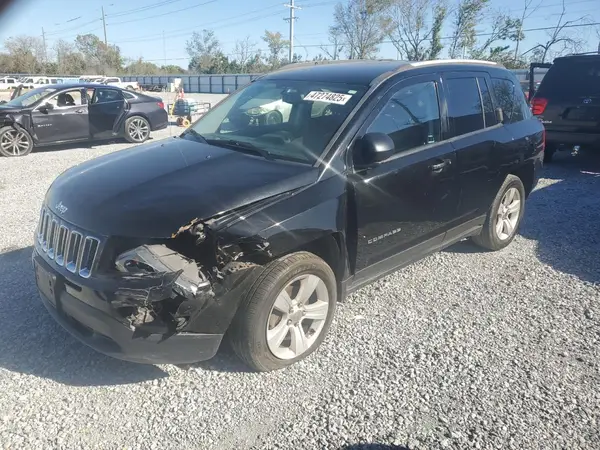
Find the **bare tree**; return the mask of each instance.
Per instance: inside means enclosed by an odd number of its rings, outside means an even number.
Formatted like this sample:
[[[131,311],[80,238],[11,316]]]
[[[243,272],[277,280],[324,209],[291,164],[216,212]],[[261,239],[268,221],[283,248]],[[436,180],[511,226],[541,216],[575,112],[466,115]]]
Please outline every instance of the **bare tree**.
[[[476,45],[476,34],[475,27],[481,21],[483,14],[488,5],[489,0],[460,0],[457,8],[455,11],[452,25],[453,29],[451,37],[451,42],[449,48],[449,54],[450,58],[455,58],[459,57],[464,53],[471,50]]]
[[[345,48],[344,43],[344,39],[343,34],[339,28],[333,26],[329,28],[329,35],[328,39],[330,43],[329,45],[322,45],[320,48],[326,55],[329,59],[334,60],[338,60]]]
[[[562,2],[562,9],[555,27],[551,30],[547,32],[548,39],[543,43],[539,43],[530,50],[534,55],[533,59],[543,63],[549,55],[553,47],[560,45],[561,49],[558,53],[563,53],[567,51],[574,52],[579,51],[583,44],[583,40],[575,36],[570,32],[570,28],[574,25],[579,24],[583,24],[588,16],[583,16],[574,20],[565,20],[566,8],[564,0]]]
[[[236,41],[235,46],[234,53],[236,56],[237,61],[240,67],[241,72],[245,73],[247,67],[249,62],[253,57],[256,53],[256,48],[257,44],[253,41],[250,40],[250,36],[248,36],[243,39]]]
[[[54,44],[53,49],[56,54],[57,68],[57,72],[61,74],[75,74],[84,73],[86,68],[86,62],[84,56],[78,51],[73,43],[60,39]]]
[[[524,8],[521,15],[520,20],[521,25],[518,31],[518,37],[516,43],[515,50],[514,59],[517,60],[519,55],[518,54],[520,42],[524,37],[522,34],[522,31],[525,20],[529,18],[532,14],[536,12],[543,2],[540,0],[524,0]]]
[[[440,31],[448,10],[442,0],[393,0],[390,10],[391,18],[389,29],[389,36],[391,41],[403,58],[415,61],[430,59],[433,52],[437,57],[441,51],[441,41],[437,35],[436,47],[432,53],[433,34],[436,30]]]
[[[13,70],[17,72],[35,73],[41,70],[44,59],[44,44],[40,37],[23,35],[9,38],[5,41],[4,45],[12,62]]]
[[[343,37],[343,41],[346,47],[346,51],[350,59],[367,59],[376,57],[379,51],[379,46],[387,33],[389,22],[386,12],[390,2],[389,0],[348,0],[346,4],[338,3],[335,8],[334,15],[334,27],[339,30]]]

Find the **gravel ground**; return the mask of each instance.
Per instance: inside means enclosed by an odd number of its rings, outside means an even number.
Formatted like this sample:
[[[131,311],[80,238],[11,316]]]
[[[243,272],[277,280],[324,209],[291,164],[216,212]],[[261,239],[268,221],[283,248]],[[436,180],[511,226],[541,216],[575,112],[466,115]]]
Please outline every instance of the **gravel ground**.
[[[54,323],[38,300],[30,260],[32,238],[40,204],[50,182],[70,165],[129,146],[119,143],[39,152],[21,159],[0,158],[0,370],[0,445],[12,449],[188,449],[275,448],[338,449],[443,448],[585,449],[600,448],[600,259],[600,199],[600,162],[583,157],[564,159],[546,169],[537,190],[531,196],[521,234],[509,248],[497,253],[481,253],[465,242],[430,257],[357,292],[340,306],[329,337],[321,348],[305,361],[285,370],[266,374],[248,373],[226,347],[213,360],[185,370],[172,366],[144,366],[113,360],[83,346]],[[169,129],[154,135],[167,138]]]

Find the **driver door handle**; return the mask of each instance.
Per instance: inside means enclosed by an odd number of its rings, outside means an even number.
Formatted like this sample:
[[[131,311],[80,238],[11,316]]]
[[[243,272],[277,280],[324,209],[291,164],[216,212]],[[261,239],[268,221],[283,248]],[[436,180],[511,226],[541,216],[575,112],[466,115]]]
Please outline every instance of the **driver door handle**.
[[[435,173],[438,173],[444,170],[444,168],[450,164],[451,164],[451,161],[449,160],[444,160],[440,162],[432,165],[430,167],[431,171]]]

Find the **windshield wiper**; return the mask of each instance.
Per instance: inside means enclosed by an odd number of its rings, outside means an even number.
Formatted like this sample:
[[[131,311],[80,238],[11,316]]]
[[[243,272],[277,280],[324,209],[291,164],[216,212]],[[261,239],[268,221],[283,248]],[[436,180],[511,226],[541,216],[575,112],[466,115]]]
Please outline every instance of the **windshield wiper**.
[[[182,134],[182,136],[190,135],[192,136],[202,143],[208,143],[207,139],[195,130],[192,128],[187,128]]]
[[[226,147],[231,149],[236,150],[244,151],[256,154],[263,157],[268,160],[275,160],[271,154],[271,153],[253,144],[248,142],[231,139],[207,139],[206,142],[212,145]]]

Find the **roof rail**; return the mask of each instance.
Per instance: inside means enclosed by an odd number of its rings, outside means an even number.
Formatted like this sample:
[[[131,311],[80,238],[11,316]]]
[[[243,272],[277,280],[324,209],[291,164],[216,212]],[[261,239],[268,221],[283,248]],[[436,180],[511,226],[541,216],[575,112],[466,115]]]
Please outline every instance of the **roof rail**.
[[[379,61],[392,62],[398,60],[392,59],[347,59],[345,60],[331,60],[309,61],[300,62],[287,64],[277,69],[272,70],[271,73],[294,69],[314,66],[327,64],[328,65],[344,63],[361,62],[368,62]]]
[[[595,51],[588,52],[574,53],[570,53],[568,54],[557,58],[573,56],[593,55],[600,55],[600,47],[599,50]]]
[[[463,63],[476,64],[489,65],[503,67],[501,64],[491,61],[471,59],[442,59],[438,60],[430,60],[424,61],[410,62],[410,65],[417,67],[422,66],[440,64],[459,64]]]

